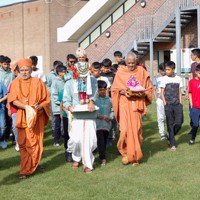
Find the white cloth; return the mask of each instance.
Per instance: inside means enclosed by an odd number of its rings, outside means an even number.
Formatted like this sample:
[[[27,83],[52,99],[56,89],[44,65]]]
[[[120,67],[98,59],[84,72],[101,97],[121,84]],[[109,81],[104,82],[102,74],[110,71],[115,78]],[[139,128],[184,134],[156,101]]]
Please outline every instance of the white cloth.
[[[157,119],[158,125],[160,136],[164,136],[164,124],[165,114],[163,101],[159,98],[158,97],[156,102],[157,108]]]
[[[27,126],[29,128],[33,128],[35,125],[37,117],[37,113],[36,112],[31,106],[27,105],[25,105],[26,120]]]
[[[82,160],[83,165],[91,169],[93,169],[93,165],[94,159],[93,151],[97,148],[96,127],[96,125],[95,120],[93,120],[89,119],[91,120],[73,120],[72,123],[72,127],[70,132],[69,133],[70,139],[68,142],[68,147],[67,151],[70,152],[72,152],[72,157],[74,161],[79,162]]]
[[[78,80],[74,80],[74,94],[78,94]]]
[[[86,94],[88,95],[92,95],[92,90],[91,81],[90,74],[88,74],[87,77],[87,89]]]
[[[37,71],[32,71],[31,75],[32,77],[41,79],[45,84],[46,80],[46,77],[40,69],[35,70]]]
[[[110,82],[107,77],[101,76],[97,78],[97,80],[101,80],[106,82],[107,84],[107,88],[111,88],[111,86]]]

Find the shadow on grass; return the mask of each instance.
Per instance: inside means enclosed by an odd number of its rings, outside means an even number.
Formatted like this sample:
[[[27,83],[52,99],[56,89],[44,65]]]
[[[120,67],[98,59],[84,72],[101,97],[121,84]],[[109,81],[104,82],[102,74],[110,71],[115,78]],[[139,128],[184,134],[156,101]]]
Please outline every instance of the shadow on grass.
[[[44,152],[43,153],[42,159],[47,159],[49,160],[45,161],[47,162],[43,162],[44,168],[45,166],[45,171],[44,173],[51,171],[65,164],[64,148],[63,147],[63,151],[59,148],[49,149],[45,149],[50,147],[51,147],[53,142],[53,137],[51,137],[52,133],[52,130],[50,129],[46,130],[45,128],[44,148],[45,148]],[[20,169],[20,156],[18,155],[15,156],[11,157],[5,159],[5,158],[0,160],[1,165],[0,166],[0,171],[7,170],[13,167],[19,166]],[[18,177],[19,176],[19,172],[17,169],[17,172],[11,173],[12,174],[9,173],[6,177],[5,176],[1,182],[0,180],[0,185],[2,184],[6,185],[10,185],[18,183],[20,181]],[[36,170],[32,176],[36,176],[40,173]],[[49,157],[53,157],[52,158],[48,159],[48,156]]]
[[[44,165],[45,169],[43,173],[47,173],[65,164],[63,153],[62,152],[58,154],[57,154],[49,160],[45,162],[43,162],[43,167]],[[18,178],[19,174],[18,170],[17,172],[10,174],[2,179],[2,181],[0,181],[0,185],[10,185],[15,184],[20,182],[20,179]],[[46,150],[44,154],[44,158],[46,156],[48,157],[50,154],[52,157],[52,153],[54,153],[57,151],[50,150]],[[37,170],[29,177],[34,177],[39,175],[42,173]],[[9,166],[12,167],[13,167],[13,163],[11,164],[7,162],[5,162],[4,165],[9,165],[6,168],[7,170]],[[17,165],[19,165],[19,162],[13,162]],[[11,160],[13,160],[13,158],[8,159]],[[16,159],[15,156],[14,158]]]
[[[143,135],[144,139],[142,144],[142,148],[144,156],[144,158],[142,162],[148,162],[148,159],[153,156],[157,153],[163,151],[165,151],[169,149],[169,144],[168,146],[167,140],[163,141],[160,140],[160,137],[157,126],[157,120],[153,119],[152,118],[150,113],[145,119],[143,123]],[[188,143],[190,137],[188,134],[189,130],[190,132],[190,126],[188,125],[184,125],[184,123],[181,129],[175,137],[178,146],[179,145],[183,143]]]
[[[0,160],[0,171],[7,170],[11,168],[19,165],[20,161],[20,156],[18,155],[15,156],[7,158],[4,158]]]
[[[120,154],[117,148],[117,144],[119,136],[119,133],[117,133],[117,135],[115,139],[116,140],[112,140],[112,146],[111,146],[106,149],[106,160],[108,164],[112,162],[113,160],[117,159],[120,155]],[[98,149],[96,149],[94,153],[95,157],[94,166],[94,168],[98,168],[101,167],[99,157]]]

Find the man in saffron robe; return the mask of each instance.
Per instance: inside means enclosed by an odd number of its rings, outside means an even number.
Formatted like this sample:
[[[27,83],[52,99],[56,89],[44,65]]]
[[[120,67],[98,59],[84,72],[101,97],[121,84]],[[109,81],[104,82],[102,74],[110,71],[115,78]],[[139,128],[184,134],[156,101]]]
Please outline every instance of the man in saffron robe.
[[[20,77],[16,79],[12,82],[12,86],[10,92],[8,96],[8,102],[16,107],[17,107],[16,127],[18,130],[18,141],[20,152],[21,161],[20,162],[20,174],[19,178],[23,179],[34,173],[34,171],[39,168],[39,164],[43,151],[43,146],[44,126],[48,123],[50,111],[50,99],[49,94],[45,85],[39,78],[35,78],[31,77],[32,67],[32,60],[25,58],[18,60],[18,64],[20,71]]]
[[[134,166],[138,165],[143,156],[141,148],[141,144],[143,139],[142,134],[142,114],[146,114],[146,106],[150,104],[152,99],[152,85],[150,79],[149,73],[141,67],[138,67],[136,62],[137,56],[133,53],[128,53],[126,60],[126,66],[118,68],[113,85],[111,90],[113,107],[114,108],[115,116],[119,124],[120,130],[120,137],[117,145],[118,149],[122,156],[122,163],[125,164],[132,163],[133,167]],[[127,91],[127,83],[133,76],[135,81],[140,84],[140,88],[146,89],[142,92],[138,91],[139,92],[134,92],[136,96],[131,96]]]

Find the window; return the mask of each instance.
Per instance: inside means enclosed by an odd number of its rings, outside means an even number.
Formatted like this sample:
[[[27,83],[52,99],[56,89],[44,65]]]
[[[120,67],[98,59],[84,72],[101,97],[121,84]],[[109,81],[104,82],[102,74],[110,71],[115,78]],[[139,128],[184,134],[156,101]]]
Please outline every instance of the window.
[[[93,42],[96,38],[100,36],[101,32],[100,34],[100,26],[96,28],[91,34],[91,42]]]
[[[88,36],[88,37],[83,40],[80,44],[81,47],[84,48],[88,47],[91,43],[105,31],[117,20],[133,6],[139,1],[137,0],[127,0],[116,10],[104,21],[91,33]]]
[[[83,40],[80,44],[80,48],[81,46],[84,50],[87,46],[89,46],[90,43],[89,36],[87,38]]]
[[[113,23],[123,15],[123,5],[119,7],[113,14]]]
[[[124,5],[125,7],[125,12],[127,12],[135,3],[136,5],[137,0],[127,0]]]
[[[101,29],[102,33],[109,27],[112,25],[111,16],[107,18],[101,25]]]

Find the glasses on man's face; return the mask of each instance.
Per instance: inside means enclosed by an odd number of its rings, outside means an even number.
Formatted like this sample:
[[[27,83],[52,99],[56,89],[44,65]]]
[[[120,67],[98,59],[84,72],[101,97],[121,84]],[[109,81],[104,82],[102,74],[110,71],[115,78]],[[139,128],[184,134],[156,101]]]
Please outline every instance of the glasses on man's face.
[[[75,63],[75,61],[67,61],[70,63]]]
[[[126,64],[132,65],[130,64],[136,64],[134,62],[130,62]]]

